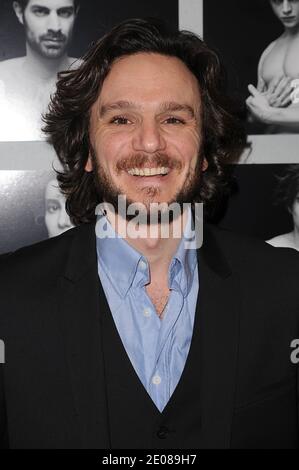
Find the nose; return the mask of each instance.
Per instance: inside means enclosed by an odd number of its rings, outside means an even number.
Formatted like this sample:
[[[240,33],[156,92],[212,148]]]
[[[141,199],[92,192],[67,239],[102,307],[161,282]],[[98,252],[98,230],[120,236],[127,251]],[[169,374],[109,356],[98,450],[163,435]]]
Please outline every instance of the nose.
[[[70,228],[72,225],[69,216],[63,207],[60,211],[59,217],[58,220],[58,225],[59,229],[63,229]]]
[[[292,6],[290,1],[288,0],[284,0],[283,3],[283,11],[282,9],[284,15],[290,14],[292,11]]]
[[[53,31],[58,32],[56,31],[61,31],[61,22],[59,17],[55,11],[53,11],[49,14],[48,18],[48,22],[47,26],[49,31]]]
[[[148,153],[153,153],[164,150],[166,146],[165,140],[161,133],[161,129],[159,129],[159,125],[155,121],[149,120],[144,120],[136,131],[134,135],[133,142],[133,147],[135,151],[142,151]]]

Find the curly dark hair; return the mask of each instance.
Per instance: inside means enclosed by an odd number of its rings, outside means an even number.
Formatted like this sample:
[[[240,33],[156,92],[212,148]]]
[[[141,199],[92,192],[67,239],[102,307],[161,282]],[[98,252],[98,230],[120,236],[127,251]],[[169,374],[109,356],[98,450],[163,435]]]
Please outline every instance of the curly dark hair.
[[[278,183],[275,192],[275,201],[276,205],[282,205],[290,212],[292,211],[293,205],[296,199],[299,195],[299,164],[292,164],[287,166],[285,171],[282,176],[276,176]]]
[[[53,146],[64,169],[58,173],[58,180],[62,191],[66,196],[66,208],[74,224],[90,222],[95,218],[95,208],[101,201],[96,186],[94,174],[85,171],[85,167],[90,151],[89,132],[90,110],[101,91],[102,86],[115,60],[121,57],[138,53],[155,53],[179,58],[197,78],[202,101],[203,153],[209,165],[203,176],[196,200],[206,203],[211,201],[224,190],[227,184],[223,165],[231,159],[237,160],[246,145],[246,134],[242,122],[236,115],[236,106],[226,95],[226,75],[216,52],[212,50],[193,32],[173,30],[159,20],[151,18],[149,19],[133,19],[127,20],[116,26],[103,37],[91,45],[80,66],[75,70],[60,72],[56,93],[52,96],[48,112],[43,118],[45,123],[44,130]]]

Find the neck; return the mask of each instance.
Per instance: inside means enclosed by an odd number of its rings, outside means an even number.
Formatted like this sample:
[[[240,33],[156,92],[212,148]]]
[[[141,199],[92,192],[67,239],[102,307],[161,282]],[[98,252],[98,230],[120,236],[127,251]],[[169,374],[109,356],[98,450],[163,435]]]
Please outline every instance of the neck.
[[[27,44],[26,47],[26,53],[25,66],[27,71],[32,75],[37,78],[46,79],[56,78],[58,72],[68,68],[69,64],[69,58],[66,53],[61,57],[56,59],[52,59],[46,58],[42,56],[35,51]]]
[[[188,213],[186,209],[182,214],[169,224],[145,225],[136,228],[136,233],[138,229],[138,238],[132,234],[132,224],[124,219],[118,214],[113,214],[107,209],[107,217],[116,233],[120,234],[131,246],[142,254],[148,261],[150,266],[151,278],[163,279],[167,282],[168,269],[171,261],[179,245],[185,229],[188,218]]]
[[[284,34],[286,37],[290,38],[294,38],[298,36],[299,36],[299,25],[298,25],[293,28],[286,28]]]

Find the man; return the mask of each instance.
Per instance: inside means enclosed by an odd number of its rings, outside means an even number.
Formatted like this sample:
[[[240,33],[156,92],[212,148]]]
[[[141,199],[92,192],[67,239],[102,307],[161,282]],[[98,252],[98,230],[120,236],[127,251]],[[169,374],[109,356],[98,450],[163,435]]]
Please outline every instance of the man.
[[[275,15],[283,25],[284,29],[283,34],[269,45],[263,53],[260,59],[258,69],[258,83],[256,89],[253,85],[249,85],[249,89],[251,96],[246,100],[253,117],[262,123],[267,124],[267,132],[276,133],[299,133],[299,68],[297,59],[299,50],[299,2],[290,0],[270,0],[271,7]]]
[[[55,91],[58,72],[65,70],[74,64],[75,59],[68,56],[67,52],[71,41],[75,22],[79,7],[77,0],[17,0],[12,3],[18,20],[23,25],[26,39],[26,56],[7,60],[0,63],[0,93],[1,113],[0,140],[41,140],[41,114],[46,111],[49,101],[50,95]]]
[[[195,239],[202,236],[198,203],[209,205],[225,188],[224,163],[242,151],[246,141],[243,129],[232,113],[231,103],[225,95],[222,70],[217,56],[193,33],[169,31],[158,22],[135,19],[124,21],[91,47],[79,69],[65,72],[60,81],[47,118],[46,130],[64,167],[58,178],[67,199],[67,209],[76,227],[57,237],[6,256],[0,269],[0,333],[5,345],[6,361],[0,372],[0,434],[4,448],[122,448],[167,449],[298,447],[297,367],[291,359],[291,342],[298,337],[298,258],[291,250],[274,248],[261,241],[248,240],[205,225],[202,248],[187,243],[195,225]],[[180,208],[165,222],[173,204]],[[141,217],[134,226],[135,209]],[[175,233],[177,228],[184,230],[178,238]],[[157,204],[163,205],[157,215]]]

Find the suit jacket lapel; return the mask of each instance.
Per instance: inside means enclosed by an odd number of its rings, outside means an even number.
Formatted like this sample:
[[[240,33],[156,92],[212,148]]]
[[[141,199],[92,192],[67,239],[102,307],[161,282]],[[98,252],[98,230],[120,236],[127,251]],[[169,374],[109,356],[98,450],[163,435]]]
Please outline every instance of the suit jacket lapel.
[[[198,251],[199,270],[200,276],[199,319],[200,363],[201,391],[200,395],[202,424],[200,448],[226,448],[230,446],[230,439],[236,383],[239,331],[239,280],[237,274],[233,273],[222,253],[212,231],[205,226],[205,233],[203,246]]]
[[[78,228],[70,247],[69,255],[65,271],[60,280],[60,288],[59,307],[61,324],[65,343],[65,352],[68,365],[76,412],[80,429],[82,448],[110,448],[109,440],[105,386],[105,371],[103,365],[100,320],[99,290],[95,241],[95,226],[87,224]]]

